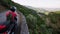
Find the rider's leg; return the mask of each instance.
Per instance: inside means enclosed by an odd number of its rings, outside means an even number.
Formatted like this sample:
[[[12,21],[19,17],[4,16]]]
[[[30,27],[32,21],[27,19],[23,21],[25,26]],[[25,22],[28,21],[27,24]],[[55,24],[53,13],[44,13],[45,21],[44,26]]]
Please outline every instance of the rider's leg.
[[[15,33],[13,34],[17,34],[18,26],[16,21],[15,20],[15,24],[14,31]]]
[[[14,32],[14,34],[18,34],[16,32],[18,27],[16,21],[13,22],[14,27],[12,28],[11,33]]]

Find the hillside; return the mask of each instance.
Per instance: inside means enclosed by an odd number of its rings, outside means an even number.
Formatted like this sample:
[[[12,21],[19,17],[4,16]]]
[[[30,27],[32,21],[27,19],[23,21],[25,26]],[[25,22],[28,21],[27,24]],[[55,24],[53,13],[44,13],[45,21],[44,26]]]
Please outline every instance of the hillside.
[[[59,34],[60,32],[60,25],[59,27],[60,21],[60,14],[55,13],[51,12],[47,15],[44,15],[46,14],[39,12],[41,13],[37,13],[37,11],[35,10],[33,10],[24,6],[18,4],[13,2],[10,0],[0,0],[0,4],[7,8],[8,10],[10,6],[16,6],[17,7],[17,11],[18,9],[21,13],[22,12],[26,19],[28,25],[29,31],[30,34]],[[44,11],[46,10],[41,10]]]
[[[45,21],[45,25],[44,26],[41,23],[42,27],[40,26],[41,28],[43,29],[42,31],[43,31],[43,33],[40,34],[59,34],[60,31],[59,27],[60,28],[60,25],[59,24],[60,24],[60,9],[59,8],[55,8],[54,9],[52,8],[52,9],[35,8],[30,6],[26,6],[26,7],[35,10],[37,13],[39,13],[38,15],[40,16],[40,18],[42,18]],[[42,28],[42,27],[44,27]],[[44,33],[44,32],[46,32]],[[44,29],[43,28],[44,28]],[[41,30],[40,31],[41,31]]]

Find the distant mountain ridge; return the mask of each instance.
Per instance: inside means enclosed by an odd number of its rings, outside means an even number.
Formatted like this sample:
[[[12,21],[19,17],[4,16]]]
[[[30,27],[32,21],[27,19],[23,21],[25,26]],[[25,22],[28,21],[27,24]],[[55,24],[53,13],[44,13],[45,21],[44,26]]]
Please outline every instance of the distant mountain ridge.
[[[45,10],[50,12],[53,11],[60,11],[60,8],[37,8],[29,6],[24,5],[25,7],[35,10],[39,10],[37,11],[41,10]]]

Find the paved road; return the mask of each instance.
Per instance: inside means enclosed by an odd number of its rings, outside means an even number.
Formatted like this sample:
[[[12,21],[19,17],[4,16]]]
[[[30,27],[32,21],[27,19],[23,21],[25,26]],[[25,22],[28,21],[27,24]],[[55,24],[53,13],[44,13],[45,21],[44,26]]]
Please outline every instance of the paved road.
[[[2,21],[2,23],[6,21],[6,15],[5,17],[6,13],[7,12],[4,12],[0,13],[0,24]]]
[[[18,23],[20,20],[21,29],[20,34],[29,34],[28,28],[25,17],[21,12],[18,12],[19,16],[18,14],[18,18],[19,18],[21,19],[18,19]]]
[[[29,34],[28,27],[26,23],[26,20],[23,14],[21,13],[19,13],[17,18],[18,18],[17,24],[18,23],[20,25],[21,29],[20,34]],[[7,12],[4,12],[0,13],[0,24],[2,21],[2,23],[6,21],[6,15],[5,17],[6,13]]]

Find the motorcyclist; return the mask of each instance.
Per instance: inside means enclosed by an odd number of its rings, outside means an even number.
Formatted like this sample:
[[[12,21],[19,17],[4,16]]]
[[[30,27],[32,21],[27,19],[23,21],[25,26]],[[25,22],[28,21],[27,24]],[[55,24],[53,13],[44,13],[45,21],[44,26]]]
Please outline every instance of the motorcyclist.
[[[15,25],[16,26],[17,25],[16,21],[17,23],[17,18],[16,7],[14,6],[10,8],[11,9],[6,12],[6,18],[8,22],[10,19],[10,24],[14,23]],[[14,28],[18,29],[16,27]]]

